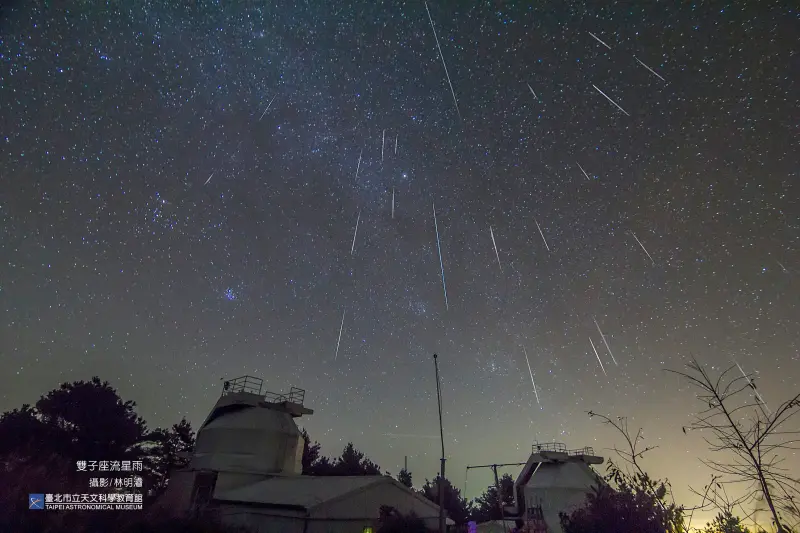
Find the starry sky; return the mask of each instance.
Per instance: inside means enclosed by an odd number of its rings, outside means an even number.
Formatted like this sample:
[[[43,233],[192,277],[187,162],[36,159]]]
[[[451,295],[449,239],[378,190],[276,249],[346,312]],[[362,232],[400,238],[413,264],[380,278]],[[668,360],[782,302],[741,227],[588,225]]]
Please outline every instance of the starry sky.
[[[653,475],[670,477],[680,503],[694,504],[687,488],[708,481],[698,459],[708,456],[701,440],[680,432],[698,406],[688,386],[663,369],[680,369],[692,354],[719,371],[736,361],[755,376],[767,403],[784,401],[800,380],[800,187],[798,183],[798,11],[788,2],[435,2],[344,2],[76,2],[57,8],[24,1],[3,8],[0,30],[0,410],[16,407],[70,379],[107,378],[153,427],[188,418],[198,426],[220,393],[220,379],[250,374],[264,378],[267,390],[307,389],[306,404],[317,412],[301,422],[330,455],[351,440],[386,470],[397,473],[406,455],[416,482],[435,476],[440,456],[433,354],[439,353],[448,475],[462,489],[467,465],[526,461],[532,442],[557,440],[572,448],[591,446],[602,456],[619,441],[613,431],[588,418],[587,410],[628,417],[645,429]],[[476,496],[490,481],[489,471],[470,471],[467,496]]]

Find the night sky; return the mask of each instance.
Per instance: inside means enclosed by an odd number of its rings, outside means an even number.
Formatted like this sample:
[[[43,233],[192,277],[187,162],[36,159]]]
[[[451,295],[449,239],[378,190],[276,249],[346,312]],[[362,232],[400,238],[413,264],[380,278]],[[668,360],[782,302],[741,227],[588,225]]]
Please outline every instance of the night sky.
[[[585,3],[439,2],[420,2],[107,2],[70,2],[68,10],[25,1],[2,10],[0,66],[0,410],[18,407],[63,382],[99,376],[110,381],[153,427],[188,418],[198,426],[222,390],[220,379],[249,374],[263,377],[268,391],[302,387],[314,415],[300,420],[327,454],[337,455],[349,440],[386,470],[397,473],[407,455],[416,483],[437,475],[439,450],[433,352],[440,354],[448,476],[463,489],[466,465],[525,461],[535,440],[590,447],[607,457],[618,436],[585,414],[589,410],[630,418],[656,448],[645,466],[672,481],[679,503],[695,504],[686,487],[708,482],[698,459],[708,455],[701,439],[681,432],[699,405],[687,385],[663,369],[681,369],[692,354],[719,371],[737,362],[755,377],[768,405],[785,400],[800,380],[800,202],[798,132],[798,11],[787,2],[609,2]],[[490,481],[489,471],[470,471],[467,496],[476,496]]]

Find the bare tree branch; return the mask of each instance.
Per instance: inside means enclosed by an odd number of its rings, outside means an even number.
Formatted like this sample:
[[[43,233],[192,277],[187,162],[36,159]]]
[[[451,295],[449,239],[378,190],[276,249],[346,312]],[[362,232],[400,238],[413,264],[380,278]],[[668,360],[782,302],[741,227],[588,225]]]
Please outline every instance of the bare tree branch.
[[[800,449],[800,439],[792,438],[800,431],[780,428],[800,412],[800,393],[783,403],[773,413],[767,407],[750,376],[731,377],[730,373],[739,365],[729,367],[715,378],[695,359],[687,365],[689,372],[667,370],[684,378],[698,390],[697,397],[707,407],[695,415],[692,423],[682,430],[708,432],[703,437],[711,453],[723,453],[728,457],[723,460],[703,460],[704,464],[717,473],[710,488],[703,495],[702,505],[709,501],[720,510],[731,511],[734,506],[742,507],[758,500],[766,503],[778,533],[788,533],[787,526],[794,522],[800,523],[800,479],[781,465],[786,458],[778,454]],[[742,497],[731,500],[725,491],[724,486],[745,484],[749,485]],[[752,391],[756,402],[741,397]]]
[[[637,461],[647,452],[657,448],[657,446],[652,446],[639,449],[639,442],[643,439],[642,428],[639,428],[635,437],[631,437],[628,427],[627,417],[618,417],[616,422],[607,416],[589,411],[588,413],[590,417],[599,417],[604,423],[613,427],[622,435],[626,442],[628,449],[627,451],[620,450],[615,447],[613,449],[616,453],[632,466],[641,479],[646,485],[649,491],[654,498],[659,504],[663,510],[666,510],[666,506],[657,495],[655,486]],[[672,491],[669,492],[672,497]],[[664,484],[668,484],[667,480]]]

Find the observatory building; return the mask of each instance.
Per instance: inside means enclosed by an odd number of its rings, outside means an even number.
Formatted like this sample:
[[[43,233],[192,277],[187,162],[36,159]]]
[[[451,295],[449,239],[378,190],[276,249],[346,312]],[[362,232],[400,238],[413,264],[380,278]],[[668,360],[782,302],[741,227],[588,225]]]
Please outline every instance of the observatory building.
[[[591,447],[575,450],[568,450],[564,444],[559,443],[533,444],[531,455],[514,484],[514,492],[515,506],[503,509],[507,518],[519,518],[524,521],[527,533],[562,533],[559,513],[568,512],[583,503],[587,494],[591,492],[593,486],[598,486],[604,481],[590,466],[604,463],[604,458],[595,455]]]
[[[296,418],[314,413],[304,405],[305,390],[292,387],[286,395],[264,391],[262,379],[245,376],[224,383],[222,394],[199,429],[188,467],[173,473],[159,507],[177,514],[189,514],[202,511],[213,513],[225,524],[245,527],[254,533],[280,532],[285,533],[369,533],[376,530],[382,506],[389,506],[404,514],[413,512],[433,528],[437,524],[439,507],[388,476],[302,476],[303,437],[295,422]]]

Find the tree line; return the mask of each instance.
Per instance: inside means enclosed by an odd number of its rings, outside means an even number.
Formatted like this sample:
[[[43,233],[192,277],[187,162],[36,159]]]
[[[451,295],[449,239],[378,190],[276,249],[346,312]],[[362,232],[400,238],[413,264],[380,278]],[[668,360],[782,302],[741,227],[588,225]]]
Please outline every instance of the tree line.
[[[707,405],[683,431],[705,431],[712,452],[725,457],[704,461],[715,473],[705,488],[693,490],[701,500],[700,506],[689,508],[675,504],[668,480],[653,480],[640,466],[642,456],[654,448],[641,447],[642,431],[630,432],[626,419],[589,412],[590,416],[616,429],[625,444],[608,463],[608,472],[582,505],[560,517],[565,533],[681,533],[691,530],[695,510],[717,509],[717,519],[699,531],[706,533],[750,533],[742,521],[753,516],[745,507],[754,504],[756,512],[762,512],[778,533],[791,533],[800,522],[800,484],[796,472],[787,472],[780,465],[787,451],[795,450],[796,434],[784,424],[800,410],[800,394],[770,411],[750,377],[732,378],[726,372],[713,377],[694,360],[686,373],[678,373],[699,389],[698,398]],[[195,441],[195,431],[185,418],[166,428],[150,428],[136,412],[134,401],[124,401],[110,384],[95,377],[90,380],[66,383],[42,396],[34,405],[23,405],[0,416],[0,531],[86,533],[94,531],[216,533],[232,531],[208,520],[166,518],[155,513],[30,513],[27,504],[28,493],[88,493],[86,474],[77,470],[76,462],[86,460],[138,461],[141,465],[145,509],[166,490],[172,470],[187,466]],[[410,472],[402,468],[395,479],[438,505],[440,484],[444,485],[443,507],[450,518],[463,527],[470,521],[481,522],[501,519],[501,507],[514,505],[513,478],[507,474],[500,478],[500,490],[493,486],[470,501],[446,478],[434,477],[415,489]],[[302,475],[324,476],[389,475],[350,442],[338,457],[323,456],[321,446],[303,430]],[[381,533],[426,531],[423,523],[415,517],[402,516],[390,508],[381,508]],[[725,485],[749,482],[748,489],[734,498],[729,497]],[[744,394],[753,401],[736,403],[733,399]],[[746,408],[755,413],[747,420],[741,416]]]
[[[87,474],[77,470],[77,462],[91,460],[140,461],[143,469],[135,473],[143,478],[144,508],[153,503],[166,489],[171,471],[187,466],[196,436],[190,423],[185,418],[167,428],[149,428],[144,419],[136,413],[136,402],[123,400],[109,382],[94,377],[90,380],[66,383],[42,396],[34,405],[26,404],[0,415],[0,510],[0,531],[58,531],[63,525],[64,531],[107,531],[110,524],[118,531],[123,531],[124,521],[130,514],[117,516],[107,513],[30,513],[26,496],[31,492],[60,494],[69,493],[87,493]],[[302,474],[306,475],[325,476],[381,475],[383,470],[350,442],[337,458],[322,455],[321,444],[312,441],[307,432],[303,430]],[[498,518],[495,487],[469,503],[449,481],[445,479],[445,509],[456,522],[463,523],[470,519],[479,521]],[[438,477],[425,483],[418,492],[433,501],[438,501]],[[395,478],[413,491],[411,473],[403,468]],[[199,531],[217,531],[219,527],[200,522],[191,526]],[[385,509],[386,520],[408,520],[408,517],[397,517]],[[164,529],[171,531],[177,525],[165,522]],[[505,476],[502,483],[513,485],[510,476]]]
[[[302,458],[302,474],[318,476],[339,476],[380,475],[384,473],[381,468],[369,459],[350,442],[345,446],[341,455],[334,458],[322,455],[320,442],[312,442],[307,432],[303,429],[304,448]],[[460,490],[451,483],[448,479],[444,477],[444,507],[449,517],[460,525],[470,521],[481,522],[501,519],[502,515],[498,503],[498,493],[496,487],[491,486],[481,495],[470,501],[462,495]],[[437,475],[431,480],[426,479],[425,483],[418,489],[414,489],[411,472],[403,468],[397,473],[396,478],[399,482],[437,504],[439,499],[438,488],[441,477]],[[514,479],[506,473],[500,480],[501,492],[503,496],[503,506],[514,505],[513,492]],[[392,476],[390,472],[384,474]]]

